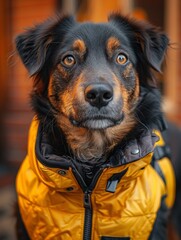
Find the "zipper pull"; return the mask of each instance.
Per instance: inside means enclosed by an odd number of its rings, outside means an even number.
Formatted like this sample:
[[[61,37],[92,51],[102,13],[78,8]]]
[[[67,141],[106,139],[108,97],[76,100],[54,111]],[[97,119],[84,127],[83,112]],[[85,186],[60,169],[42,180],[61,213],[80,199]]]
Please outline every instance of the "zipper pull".
[[[84,199],[84,207],[90,209],[91,209],[91,193],[89,192],[85,192]]]
[[[109,178],[107,183],[106,190],[108,192],[114,193],[116,190],[118,184],[122,178],[126,173],[128,169],[127,167],[126,169],[119,173],[113,174],[111,178]]]
[[[117,185],[119,181],[120,180],[114,179],[116,180],[108,180],[106,190],[107,192],[114,193],[116,190]]]

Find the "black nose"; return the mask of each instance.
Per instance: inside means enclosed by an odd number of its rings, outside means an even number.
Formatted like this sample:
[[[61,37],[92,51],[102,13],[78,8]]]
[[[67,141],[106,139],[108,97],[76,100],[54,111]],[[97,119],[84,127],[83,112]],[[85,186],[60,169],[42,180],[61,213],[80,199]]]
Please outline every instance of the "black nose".
[[[109,102],[112,101],[113,97],[113,90],[111,86],[107,84],[94,83],[96,84],[91,84],[86,87],[85,92],[85,100],[88,102],[93,106],[100,108],[104,106],[108,105]]]

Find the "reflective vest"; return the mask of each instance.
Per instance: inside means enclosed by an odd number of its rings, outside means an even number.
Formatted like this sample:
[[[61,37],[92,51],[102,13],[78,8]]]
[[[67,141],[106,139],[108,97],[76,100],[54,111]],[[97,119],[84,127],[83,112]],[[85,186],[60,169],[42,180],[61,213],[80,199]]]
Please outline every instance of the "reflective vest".
[[[167,156],[160,159],[153,159],[154,149],[164,146],[161,136],[157,137],[157,132],[152,133],[148,132],[128,144],[122,152],[117,151],[110,159],[110,161],[102,165],[95,175],[90,186],[87,186],[69,157],[57,156],[54,153],[46,155],[46,148],[42,150],[41,137],[42,130],[39,121],[34,119],[31,125],[29,135],[28,152],[26,157],[21,166],[17,176],[16,185],[19,206],[22,219],[29,236],[32,240],[103,240],[118,240],[125,239],[142,240],[151,239],[155,240],[166,239],[166,226],[168,211],[173,204],[175,193],[175,182],[173,170],[170,161]]]

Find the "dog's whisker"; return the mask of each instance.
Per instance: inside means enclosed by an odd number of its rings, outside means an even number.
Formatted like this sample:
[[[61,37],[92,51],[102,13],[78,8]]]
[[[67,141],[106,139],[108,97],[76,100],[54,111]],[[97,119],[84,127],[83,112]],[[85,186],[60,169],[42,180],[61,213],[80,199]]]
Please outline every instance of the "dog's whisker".
[[[145,129],[149,130],[149,127],[142,122],[139,118],[137,114],[135,114],[135,118]]]

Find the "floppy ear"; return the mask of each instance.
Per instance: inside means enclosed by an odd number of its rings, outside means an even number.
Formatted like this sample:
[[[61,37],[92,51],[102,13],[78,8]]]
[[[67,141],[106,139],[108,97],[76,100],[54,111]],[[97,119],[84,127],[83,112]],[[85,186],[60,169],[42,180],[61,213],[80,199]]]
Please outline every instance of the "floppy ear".
[[[33,28],[28,30],[24,33],[16,37],[16,47],[19,54],[24,64],[28,70],[31,77],[32,76],[38,74],[42,70],[45,63],[48,59],[49,64],[50,58],[53,53],[53,49],[62,42],[63,36],[70,28],[74,23],[73,17],[64,17],[56,16],[56,18],[48,20],[41,24],[37,25]]]
[[[123,17],[118,14],[112,14],[109,18],[110,21],[114,23],[117,27],[127,31],[127,33],[133,42],[134,47],[136,47],[136,49],[140,49],[144,57],[146,62],[155,70],[159,72],[161,72],[161,68],[169,41],[168,37],[162,32],[158,30],[159,29],[155,27],[148,23],[134,20],[130,20],[129,18]]]

